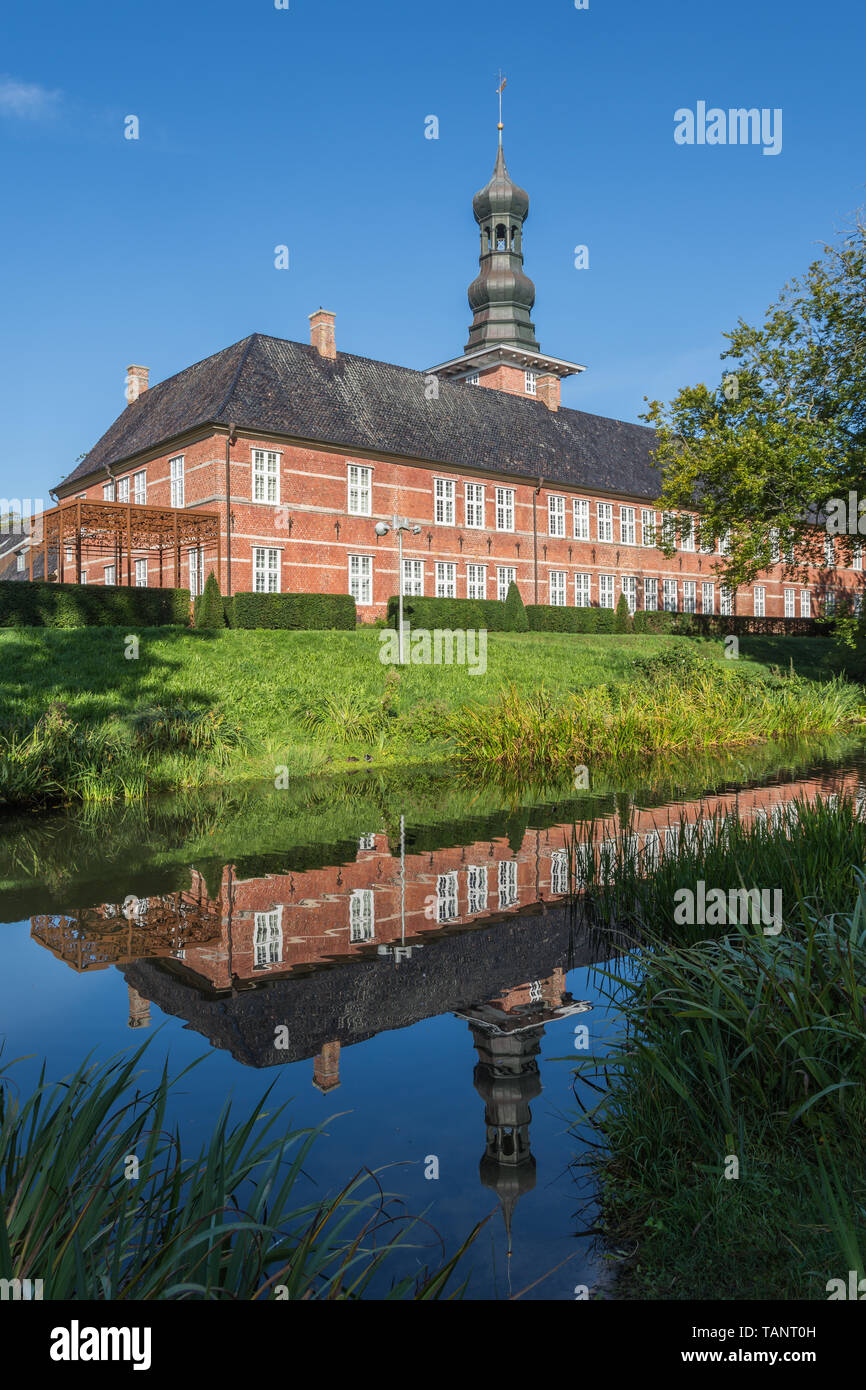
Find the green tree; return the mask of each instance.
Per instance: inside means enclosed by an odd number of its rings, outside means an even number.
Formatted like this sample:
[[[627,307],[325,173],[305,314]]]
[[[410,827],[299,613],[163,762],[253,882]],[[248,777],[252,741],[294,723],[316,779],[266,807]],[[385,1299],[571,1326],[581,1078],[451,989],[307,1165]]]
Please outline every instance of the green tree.
[[[644,417],[658,430],[656,461],[663,473],[662,503],[668,510],[697,506],[702,516],[702,539],[728,537],[724,569],[728,584],[747,583],[781,551],[793,574],[803,573],[806,562],[821,564],[827,528],[843,536],[843,555],[849,554],[853,539],[838,523],[838,502],[854,491],[863,503],[860,535],[866,532],[866,228],[858,214],[853,227],[786,287],[757,328],[739,320],[721,357],[726,369],[719,384],[684,387],[668,405],[652,400]]]
[[[212,570],[206,580],[203,592],[194,602],[194,619],[195,627],[201,629],[213,629],[225,627],[224,605],[218,581]]]
[[[524,632],[529,631],[529,621],[523,601],[516,583],[512,581],[509,585],[505,602],[505,627],[507,631]]]

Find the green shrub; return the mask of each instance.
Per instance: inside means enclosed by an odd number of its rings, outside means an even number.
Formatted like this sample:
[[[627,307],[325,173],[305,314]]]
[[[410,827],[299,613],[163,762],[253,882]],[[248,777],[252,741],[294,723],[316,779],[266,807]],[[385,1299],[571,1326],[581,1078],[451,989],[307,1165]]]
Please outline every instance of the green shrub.
[[[613,633],[615,629],[615,609],[599,608],[594,610],[596,615],[596,632],[608,634]]]
[[[634,633],[653,634],[664,634],[671,633],[674,629],[674,623],[677,615],[668,612],[658,611],[637,611],[633,617],[633,629]]]
[[[505,603],[498,600],[485,600],[429,597],[403,596],[404,623],[408,622],[413,627],[427,630],[502,631],[513,630],[507,627],[508,618]],[[393,628],[397,628],[399,600],[397,596],[392,596],[388,603],[388,625]]]
[[[355,629],[357,619],[355,599],[349,594],[280,594],[240,593],[231,600],[230,626],[245,629],[280,629],[303,630]]]
[[[213,571],[208,575],[202,594],[194,600],[194,624],[197,629],[222,629],[226,624],[225,609],[217,578]]]
[[[527,605],[526,610],[530,630],[535,631],[582,633],[593,633],[598,630],[597,623],[600,610],[589,607],[575,607],[544,605]]]
[[[621,634],[633,631],[633,626],[632,619],[627,599],[624,593],[621,594],[616,606],[614,617],[614,632]]]
[[[149,627],[171,625],[189,626],[190,595],[187,589],[66,584],[12,580],[0,582],[0,627],[48,627],[67,628],[87,626],[116,626]]]
[[[505,602],[505,607],[507,630],[515,632],[525,632],[529,630],[529,625],[523,600],[516,583],[512,580],[508,589]]]

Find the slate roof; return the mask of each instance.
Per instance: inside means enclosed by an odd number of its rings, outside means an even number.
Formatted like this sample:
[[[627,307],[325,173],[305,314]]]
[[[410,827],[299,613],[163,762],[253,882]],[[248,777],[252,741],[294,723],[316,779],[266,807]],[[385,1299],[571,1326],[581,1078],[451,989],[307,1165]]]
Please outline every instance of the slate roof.
[[[655,435],[649,428],[566,408],[553,413],[540,401],[461,382],[440,381],[438,400],[426,400],[423,372],[344,353],[326,360],[311,345],[255,334],[153,386],[126,409],[75,469],[58,486],[62,490],[109,465],[115,465],[197,427],[213,423],[331,444],[346,451],[369,450],[426,462],[516,475],[655,500],[660,492],[660,476],[649,458]]]

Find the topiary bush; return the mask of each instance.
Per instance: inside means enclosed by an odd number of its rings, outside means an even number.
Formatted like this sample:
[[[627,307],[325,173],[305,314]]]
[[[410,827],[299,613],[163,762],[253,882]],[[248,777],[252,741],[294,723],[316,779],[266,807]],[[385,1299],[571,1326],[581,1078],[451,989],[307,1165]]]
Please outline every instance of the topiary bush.
[[[222,629],[226,624],[225,607],[216,576],[213,571],[208,575],[202,594],[194,600],[194,624],[197,629]]]
[[[506,630],[514,632],[525,632],[529,630],[529,624],[524,603],[516,582],[511,581],[506,595],[505,606]]]
[[[619,633],[627,633],[633,630],[632,618],[626,596],[622,593],[617,603],[614,615],[614,632]]]
[[[282,594],[240,593],[231,600],[231,627],[247,629],[280,629],[305,630],[354,629],[357,621],[355,598],[347,594]]]
[[[190,626],[190,595],[187,589],[65,584],[36,581],[14,581],[0,581],[0,627],[40,627],[127,626],[136,627],[175,625]]]

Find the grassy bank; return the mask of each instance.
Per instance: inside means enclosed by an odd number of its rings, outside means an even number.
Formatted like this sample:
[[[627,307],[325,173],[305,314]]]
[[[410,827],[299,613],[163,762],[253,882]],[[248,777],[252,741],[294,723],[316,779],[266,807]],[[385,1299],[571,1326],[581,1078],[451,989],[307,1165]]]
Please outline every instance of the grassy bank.
[[[866,882],[861,869],[866,853],[866,829],[851,804],[799,806],[785,828],[717,821],[647,874],[629,851],[620,852],[615,884],[595,894],[601,910],[627,923],[640,945],[608,981],[626,1029],[602,1068],[609,1089],[585,1120],[602,1146],[596,1165],[601,1185],[608,1246],[624,1260],[618,1297],[672,1299],[827,1298],[827,1281],[866,1273],[866,1174],[864,1168],[866,1105]],[[760,925],[716,927],[676,922],[675,893],[700,882],[726,891],[754,886],[783,889],[782,931],[766,935]]]
[[[378,631],[315,633],[260,631],[192,632],[165,628],[140,631],[136,651],[123,629],[32,630],[0,631],[0,806],[49,806],[61,802],[136,801],[161,790],[185,789],[343,769],[360,762],[377,767],[439,762],[459,756],[488,770],[505,763],[491,741],[491,731],[510,741],[518,717],[521,748],[542,730],[557,755],[523,759],[519,772],[555,771],[572,759],[584,710],[592,722],[592,752],[600,757],[707,746],[706,720],[690,717],[682,674],[706,690],[705,707],[715,710],[714,739],[717,744],[839,728],[858,713],[852,691],[810,684],[823,654],[821,639],[757,639],[761,660],[752,660],[744,638],[738,663],[724,660],[722,643],[664,637],[489,634],[487,671],[474,676],[465,665],[382,665]],[[660,717],[646,693],[656,684],[674,704]],[[711,691],[727,695],[723,707]]]
[[[364,1297],[373,1280],[388,1280],[375,1297],[430,1299],[443,1295],[461,1251],[449,1263],[441,1259],[428,1224],[412,1220],[401,1202],[384,1193],[379,1176],[363,1170],[329,1201],[305,1199],[305,1165],[320,1131],[288,1129],[284,1107],[268,1109],[265,1097],[241,1123],[232,1124],[227,1104],[202,1151],[189,1157],[180,1138],[163,1125],[169,1093],[189,1068],[170,1081],[164,1072],[152,1090],[139,1090],[139,1068],[146,1046],[101,1066],[85,1064],[56,1086],[43,1080],[29,1099],[19,1102],[10,1068],[0,1075],[0,1278],[41,1280],[45,1300],[262,1299],[344,1299]],[[436,1268],[418,1268],[433,1246]]]

